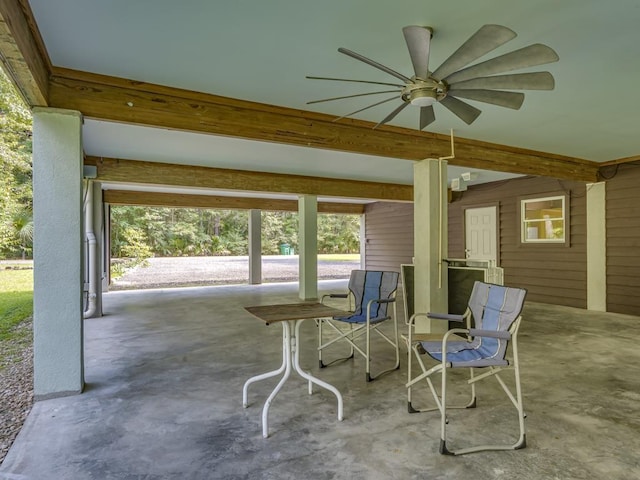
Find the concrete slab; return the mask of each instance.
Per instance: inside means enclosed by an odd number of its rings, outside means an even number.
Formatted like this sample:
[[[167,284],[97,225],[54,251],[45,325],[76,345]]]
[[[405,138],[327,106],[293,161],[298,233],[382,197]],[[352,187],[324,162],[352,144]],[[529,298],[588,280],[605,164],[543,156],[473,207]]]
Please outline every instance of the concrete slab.
[[[315,326],[311,320],[303,324],[302,367],[339,388],[345,400],[345,420],[337,422],[335,396],[319,388],[309,397],[305,381],[293,375],[273,403],[269,417],[271,437],[262,439],[261,409],[277,378],[253,384],[249,391],[250,408],[242,408],[242,385],[249,377],[278,367],[281,360],[281,329],[278,325],[266,326],[242,310],[243,306],[297,301],[297,284],[271,284],[161,290],[113,292],[104,296],[105,317],[85,320],[86,392],[80,395],[37,402],[19,436],[0,469],[0,479],[477,479],[640,479],[640,353],[637,330],[640,318],[531,303],[526,304],[520,342],[528,447],[520,451],[479,453],[457,458],[438,454],[439,416],[432,413],[408,414],[406,408],[406,356],[400,369],[367,385],[360,357],[319,371],[315,351]],[[512,439],[516,430],[515,412],[495,383],[480,384],[478,409],[450,413],[451,447],[489,435],[499,439]],[[320,282],[321,291],[344,291],[345,281]],[[391,352],[382,346],[379,362],[391,360]],[[413,398],[429,401],[427,389],[421,389]]]

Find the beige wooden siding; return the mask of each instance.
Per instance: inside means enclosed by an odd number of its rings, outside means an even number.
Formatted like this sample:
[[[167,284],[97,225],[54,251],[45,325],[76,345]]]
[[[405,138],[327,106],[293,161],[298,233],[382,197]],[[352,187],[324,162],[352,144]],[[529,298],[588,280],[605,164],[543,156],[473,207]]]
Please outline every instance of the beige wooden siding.
[[[413,255],[413,203],[395,203],[379,202],[365,206],[365,265],[367,269],[376,270],[383,270],[400,272],[400,265],[411,263]]]
[[[607,310],[613,312],[640,315],[640,187],[640,165],[619,165],[614,177],[607,181],[606,187],[607,267]]]
[[[499,231],[499,261],[504,270],[505,284],[528,289],[528,299],[533,301],[586,308],[586,190],[584,182],[559,181],[554,179],[526,177],[472,187],[461,194],[454,194],[454,200],[449,205],[449,256],[453,258],[464,258],[464,208],[492,205],[498,205]],[[532,195],[541,197],[559,195],[569,192],[570,218],[570,245],[546,244],[521,244],[519,218],[520,198]]]

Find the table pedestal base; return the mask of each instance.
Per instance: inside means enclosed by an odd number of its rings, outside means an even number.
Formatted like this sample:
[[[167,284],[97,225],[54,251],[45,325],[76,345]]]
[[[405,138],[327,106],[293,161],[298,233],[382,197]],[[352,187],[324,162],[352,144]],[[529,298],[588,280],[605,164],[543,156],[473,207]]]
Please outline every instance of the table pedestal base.
[[[282,321],[283,331],[283,360],[282,364],[278,369],[249,378],[245,383],[243,387],[243,407],[248,408],[248,389],[249,385],[255,382],[279,375],[284,372],[284,374],[265,402],[262,413],[263,438],[268,438],[268,412],[271,404],[287,380],[290,376],[292,368],[302,377],[308,381],[308,388],[309,394],[312,394],[312,386],[314,383],[330,391],[337,397],[338,405],[338,420],[343,421],[343,400],[341,395],[337,388],[315,377],[301,369],[299,363],[299,344],[298,340],[300,325],[304,319],[299,320],[292,320]]]

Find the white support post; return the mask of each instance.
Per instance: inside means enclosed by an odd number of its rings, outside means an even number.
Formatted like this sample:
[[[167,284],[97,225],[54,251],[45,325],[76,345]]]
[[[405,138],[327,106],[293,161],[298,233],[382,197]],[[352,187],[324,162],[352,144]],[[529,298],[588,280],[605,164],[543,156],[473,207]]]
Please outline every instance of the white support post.
[[[362,214],[360,217],[360,230],[359,234],[360,246],[360,269],[365,270],[366,268],[366,250],[367,246],[366,243],[367,242],[366,235],[366,214]]]
[[[262,284],[262,274],[261,239],[261,211],[257,209],[251,209],[249,212],[249,246],[248,250],[249,258],[249,284]]]
[[[33,111],[33,183],[34,205],[34,396],[36,400],[80,393],[84,386],[83,357],[83,307],[82,303],[83,283],[83,229],[82,188],[83,154],[81,129],[83,120],[80,112],[36,107]]]
[[[442,260],[447,257],[448,224],[447,217],[447,161],[427,159],[414,163],[414,254],[415,276],[415,312],[433,312],[446,313],[448,309],[447,265]],[[447,331],[446,322],[429,320],[425,318],[417,322],[415,332],[420,333],[435,333]]]
[[[586,184],[587,218],[587,309],[605,312],[607,307],[606,256],[606,182]]]
[[[93,181],[93,229],[96,240],[96,255],[95,260],[96,264],[95,268],[96,274],[95,283],[96,281],[96,310],[94,316],[103,316],[102,304],[103,282],[105,275],[105,239],[104,216],[104,204],[102,198],[102,187],[101,182]]]
[[[299,298],[303,300],[316,300],[318,296],[317,273],[317,197],[313,195],[305,195],[299,197],[299,232],[298,236],[299,248]]]

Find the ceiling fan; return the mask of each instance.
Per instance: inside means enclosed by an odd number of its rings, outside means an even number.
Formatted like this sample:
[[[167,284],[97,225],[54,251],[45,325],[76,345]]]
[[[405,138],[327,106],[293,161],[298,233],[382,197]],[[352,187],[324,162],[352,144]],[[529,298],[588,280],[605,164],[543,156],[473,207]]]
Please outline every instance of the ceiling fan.
[[[402,81],[402,83],[391,83],[363,80],[308,76],[308,79],[363,83],[393,87],[393,89],[329,98],[307,102],[311,104],[386,93],[396,93],[393,97],[382,100],[340,117],[335,120],[351,116],[373,107],[399,99],[402,103],[377,124],[375,128],[390,121],[409,105],[420,107],[420,131],[436,120],[433,104],[439,103],[468,124],[473,123],[482,111],[459,98],[515,109],[519,109],[524,101],[524,94],[509,90],[553,90],[555,78],[548,72],[542,72],[495,75],[501,73],[559,61],[559,57],[553,49],[541,44],[534,44],[470,66],[471,63],[516,37],[516,33],[507,27],[496,25],[484,25],[434,71],[430,71],[428,66],[431,40],[434,31],[431,27],[407,26],[402,29],[415,73],[412,77],[408,77],[371,59],[345,48],[338,48],[339,52],[372,66]]]

